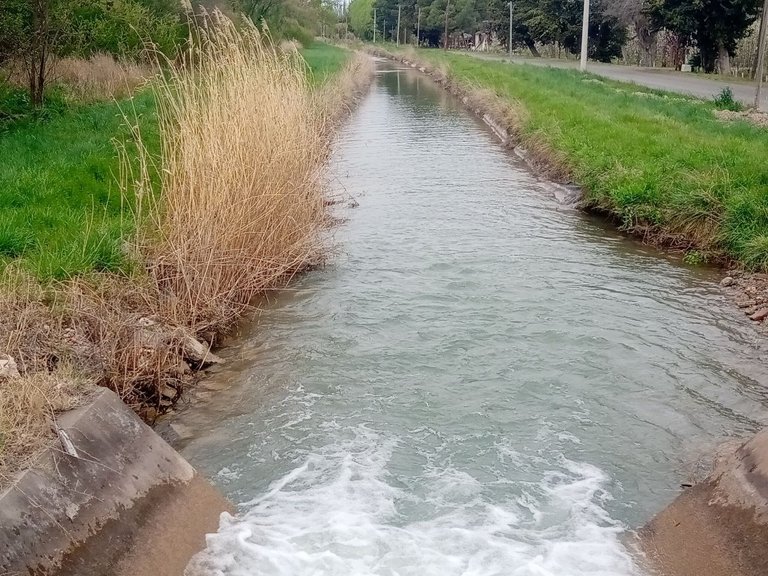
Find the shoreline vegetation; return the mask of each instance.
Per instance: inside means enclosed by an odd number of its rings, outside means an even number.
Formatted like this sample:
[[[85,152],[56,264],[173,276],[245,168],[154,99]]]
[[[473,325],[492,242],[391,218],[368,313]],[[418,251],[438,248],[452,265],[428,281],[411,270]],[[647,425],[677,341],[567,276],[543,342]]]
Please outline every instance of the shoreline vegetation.
[[[608,216],[624,231],[640,237],[642,241],[683,251],[686,264],[713,263],[759,273],[768,271],[768,197],[764,191],[768,181],[768,169],[763,161],[768,155],[768,131],[743,120],[723,120],[717,103],[608,80],[574,71],[475,59],[464,55],[429,49],[387,47],[367,47],[371,53],[403,61],[421,69],[462,99],[470,109],[488,115],[509,132],[509,146],[524,148],[531,166],[543,176],[564,183],[573,183],[584,189],[582,208]]]
[[[121,95],[112,94],[95,102],[56,97],[60,87],[52,86],[48,109],[34,115],[4,118],[0,128],[0,154],[7,159],[0,171],[4,191],[0,216],[0,388],[0,486],[32,463],[41,450],[57,437],[56,413],[82,404],[99,385],[112,389],[148,422],[172,408],[201,368],[220,361],[210,350],[251,308],[255,295],[284,286],[294,275],[322,263],[327,253],[322,231],[328,225],[323,172],[335,126],[367,87],[372,75],[371,58],[323,43],[274,42],[248,21],[238,26],[221,13],[213,13],[205,26],[194,27],[193,41],[175,61],[156,62],[155,71]]]

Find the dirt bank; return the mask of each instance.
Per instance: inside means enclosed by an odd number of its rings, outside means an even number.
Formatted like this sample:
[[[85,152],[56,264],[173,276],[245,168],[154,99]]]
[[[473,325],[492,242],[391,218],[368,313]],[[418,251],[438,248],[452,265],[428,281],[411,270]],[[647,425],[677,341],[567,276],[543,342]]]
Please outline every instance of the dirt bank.
[[[726,449],[717,462],[713,473],[704,481],[687,489],[671,504],[639,531],[641,545],[653,567],[663,576],[763,576],[768,574],[768,461],[768,430],[764,430],[736,449]]]

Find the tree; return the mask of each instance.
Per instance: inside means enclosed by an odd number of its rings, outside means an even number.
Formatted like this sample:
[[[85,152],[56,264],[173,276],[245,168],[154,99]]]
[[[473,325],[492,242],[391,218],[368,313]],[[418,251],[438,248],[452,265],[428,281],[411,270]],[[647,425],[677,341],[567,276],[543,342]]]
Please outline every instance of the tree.
[[[348,7],[349,21],[350,27],[356,36],[362,39],[369,40],[373,38],[373,18],[374,0],[352,0]]]
[[[631,28],[640,48],[640,65],[648,67],[653,65],[658,31],[653,28],[648,11],[648,0],[605,0],[605,14],[613,17],[622,25]]]
[[[0,0],[0,62],[12,60],[22,68],[27,81],[30,100],[36,108],[42,106],[46,87],[56,58],[72,55],[87,57],[96,52],[103,52],[122,57],[138,57],[147,41],[153,41],[163,50],[171,51],[181,33],[180,22],[181,4],[171,0]]]
[[[0,7],[0,45],[5,49],[2,60],[16,60],[22,68],[27,81],[30,99],[36,108],[42,106],[45,85],[50,73],[50,62],[55,55],[66,53],[75,43],[74,29],[71,25],[72,16],[77,3],[64,0],[2,0]]]
[[[650,0],[648,10],[652,23],[657,29],[665,28],[676,35],[681,43],[688,45],[695,44],[699,52],[702,68],[707,72],[713,72],[719,62],[721,73],[728,73],[730,69],[729,58],[734,52],[738,41],[745,35],[756,18],[759,10],[759,0]]]

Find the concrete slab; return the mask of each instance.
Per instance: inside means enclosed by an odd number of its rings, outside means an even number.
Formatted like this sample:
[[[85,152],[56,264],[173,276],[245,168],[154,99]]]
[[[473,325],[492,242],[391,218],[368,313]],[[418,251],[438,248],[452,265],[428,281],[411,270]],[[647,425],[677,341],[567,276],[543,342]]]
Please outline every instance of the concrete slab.
[[[57,422],[69,441],[49,450],[37,467],[26,471],[0,497],[0,573],[69,574],[83,576],[132,574],[181,575],[189,557],[204,546],[204,534],[216,530],[220,513],[231,507],[190,465],[124,404],[116,394],[104,388],[89,405],[63,415]]]

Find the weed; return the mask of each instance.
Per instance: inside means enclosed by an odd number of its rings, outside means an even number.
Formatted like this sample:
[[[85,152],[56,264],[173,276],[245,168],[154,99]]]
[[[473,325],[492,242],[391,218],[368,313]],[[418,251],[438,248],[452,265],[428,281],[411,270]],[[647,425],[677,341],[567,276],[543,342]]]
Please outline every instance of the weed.
[[[733,90],[727,85],[713,100],[715,107],[720,110],[740,111],[743,110],[743,105],[734,98]]]
[[[709,261],[707,254],[697,250],[689,250],[684,254],[683,261],[687,264],[693,266],[701,266],[705,264]]]

